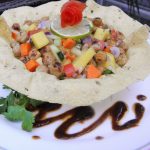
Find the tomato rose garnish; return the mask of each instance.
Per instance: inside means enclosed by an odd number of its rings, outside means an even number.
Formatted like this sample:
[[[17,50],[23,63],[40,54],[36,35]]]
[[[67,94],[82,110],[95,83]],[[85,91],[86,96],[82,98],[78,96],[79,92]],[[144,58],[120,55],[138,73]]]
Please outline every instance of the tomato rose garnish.
[[[84,3],[74,0],[72,0],[68,2],[63,5],[61,9],[61,25],[63,28],[69,26],[73,26],[79,24],[82,20],[82,13],[86,6]]]

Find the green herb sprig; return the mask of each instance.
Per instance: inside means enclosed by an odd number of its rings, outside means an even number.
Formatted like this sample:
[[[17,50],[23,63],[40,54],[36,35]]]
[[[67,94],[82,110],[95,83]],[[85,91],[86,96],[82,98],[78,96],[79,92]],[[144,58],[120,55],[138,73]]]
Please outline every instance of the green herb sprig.
[[[35,107],[41,104],[43,102],[29,98],[26,96],[20,93],[15,91],[7,86],[5,86],[2,88],[10,90],[10,94],[5,98],[0,98],[0,114],[4,115],[8,120],[16,122],[17,121],[22,121],[22,128],[27,131],[32,131],[34,120],[35,122],[35,118],[33,114],[33,113],[27,110],[26,107],[30,104]]]

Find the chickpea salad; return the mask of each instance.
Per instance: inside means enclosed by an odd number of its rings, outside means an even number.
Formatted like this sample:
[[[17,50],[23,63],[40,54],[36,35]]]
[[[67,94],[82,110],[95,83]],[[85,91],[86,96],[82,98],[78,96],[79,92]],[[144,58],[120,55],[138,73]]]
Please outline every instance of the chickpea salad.
[[[15,57],[24,63],[27,70],[31,72],[39,71],[40,72],[44,72],[55,76],[59,79],[63,79],[74,78],[74,79],[81,78],[85,78],[90,79],[99,78],[103,75],[111,74],[115,73],[116,67],[123,67],[127,63],[128,59],[127,55],[128,47],[124,40],[125,38],[123,34],[115,29],[110,27],[106,24],[105,24],[101,18],[90,18],[84,17],[76,19],[70,24],[64,21],[68,15],[63,12],[67,9],[67,13],[68,11],[67,4],[62,7],[61,13],[61,24],[59,28],[66,31],[70,31],[70,27],[71,25],[72,34],[76,32],[74,29],[79,27],[77,31],[80,32],[88,26],[89,30],[86,34],[81,34],[80,36],[76,37],[70,35],[65,37],[62,33],[57,32],[57,34],[50,24],[56,25],[60,23],[55,24],[49,20],[49,17],[44,17],[39,20],[32,21],[30,20],[26,20],[23,25],[18,24],[17,22],[13,24],[11,28],[12,36],[14,40],[11,44],[12,49]],[[81,9],[84,9],[83,5]],[[74,3],[70,1],[69,2]],[[86,24],[83,23],[86,22]]]
[[[54,75],[59,79],[74,78],[89,78],[87,79],[98,78],[104,74],[108,74],[115,73],[115,68],[118,66],[122,67],[126,64],[128,59],[126,53],[128,49],[126,44],[124,41],[124,35],[120,32],[114,29],[110,29],[100,18],[88,19],[93,23],[93,27],[89,35],[81,39],[66,38],[62,38],[54,34],[50,29],[50,22],[48,17],[45,17],[35,21],[26,20],[22,28],[18,23],[13,24],[12,28],[12,36],[15,41],[11,45],[13,52],[16,58],[17,58],[24,63],[27,69],[31,72],[39,71],[41,72],[45,72],[49,74]]]

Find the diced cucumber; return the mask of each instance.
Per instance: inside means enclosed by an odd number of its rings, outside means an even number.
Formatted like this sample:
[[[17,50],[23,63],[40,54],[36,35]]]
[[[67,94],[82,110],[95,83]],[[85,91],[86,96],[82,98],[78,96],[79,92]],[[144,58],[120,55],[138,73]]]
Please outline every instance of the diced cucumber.
[[[55,39],[54,41],[54,45],[59,46],[61,45],[61,39]]]
[[[72,49],[72,53],[76,55],[76,56],[80,56],[82,54],[81,50],[75,47]]]
[[[58,53],[61,51],[53,44],[54,45],[50,45],[51,50],[53,54],[60,63],[60,60],[57,54]]]
[[[64,59],[64,55],[61,51],[57,53],[58,56],[61,61],[65,60]]]

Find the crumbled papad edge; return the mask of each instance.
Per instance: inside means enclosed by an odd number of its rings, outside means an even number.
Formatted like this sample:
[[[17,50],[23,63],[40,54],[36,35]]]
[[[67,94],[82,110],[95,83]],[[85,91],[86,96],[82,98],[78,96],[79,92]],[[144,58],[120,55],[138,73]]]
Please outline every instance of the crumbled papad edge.
[[[87,105],[104,100],[114,94],[124,89],[133,83],[139,80],[143,80],[147,76],[150,74],[150,47],[146,41],[148,36],[148,31],[147,27],[134,20],[128,16],[122,11],[118,8],[113,6],[109,7],[100,6],[93,1],[89,0],[87,3],[87,7],[84,13],[88,17],[101,17],[104,21],[108,25],[113,27],[122,32],[126,37],[127,41],[129,45],[128,55],[129,59],[126,65],[122,68],[118,68],[115,74],[106,77],[102,77],[98,79],[75,79],[59,80],[55,77],[51,75],[44,73],[37,72],[33,73],[28,72],[22,62],[14,57],[14,56],[8,42],[2,38],[0,38],[0,82],[29,97],[40,100],[55,103],[67,104],[76,106]],[[22,7],[5,11],[2,15],[10,27],[13,23],[17,22],[21,24],[26,20],[33,20],[40,19],[41,17],[50,15],[50,18],[59,13],[61,6],[67,1],[61,1],[57,2],[51,2],[40,6],[35,8],[29,7]]]

